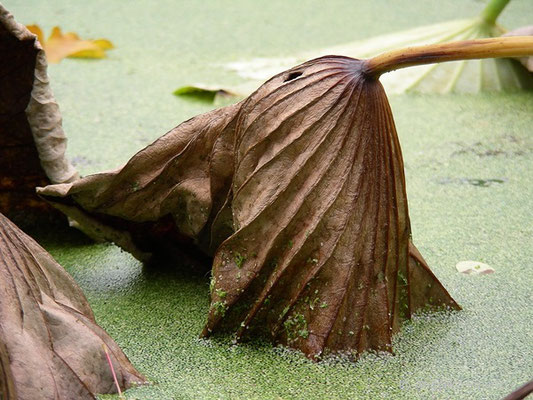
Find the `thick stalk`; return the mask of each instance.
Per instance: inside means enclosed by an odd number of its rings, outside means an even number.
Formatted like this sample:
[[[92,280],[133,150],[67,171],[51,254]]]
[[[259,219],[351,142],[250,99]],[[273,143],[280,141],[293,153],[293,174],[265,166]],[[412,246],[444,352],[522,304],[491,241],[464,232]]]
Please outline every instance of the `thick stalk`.
[[[487,23],[494,24],[499,15],[510,1],[510,0],[491,0],[480,15]]]
[[[403,68],[413,66],[427,64],[470,59],[533,56],[533,36],[516,36],[514,37],[502,37],[483,39],[462,41],[413,47],[387,52],[370,59],[366,60],[368,74],[377,77],[384,73]]]

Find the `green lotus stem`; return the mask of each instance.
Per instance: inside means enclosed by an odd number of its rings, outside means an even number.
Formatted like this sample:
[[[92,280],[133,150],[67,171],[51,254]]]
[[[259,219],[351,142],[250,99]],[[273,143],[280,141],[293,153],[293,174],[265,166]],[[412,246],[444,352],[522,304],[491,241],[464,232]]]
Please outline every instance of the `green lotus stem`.
[[[367,60],[366,73],[373,76],[377,77],[384,73],[403,68],[412,66],[444,62],[471,59],[533,56],[533,36],[516,36],[514,37],[502,37],[462,41],[413,47],[387,52]]]
[[[486,22],[490,24],[494,24],[499,15],[510,1],[511,0],[491,0],[480,15]]]

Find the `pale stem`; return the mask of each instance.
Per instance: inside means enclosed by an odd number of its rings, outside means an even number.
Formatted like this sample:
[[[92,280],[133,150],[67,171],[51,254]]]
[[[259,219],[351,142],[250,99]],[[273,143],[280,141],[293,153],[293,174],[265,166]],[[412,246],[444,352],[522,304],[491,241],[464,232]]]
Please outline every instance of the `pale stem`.
[[[419,65],[452,61],[471,59],[533,56],[533,36],[516,36],[512,37],[502,37],[462,41],[405,48],[384,53],[373,58],[366,60],[368,74],[377,77],[384,73],[403,68]]]

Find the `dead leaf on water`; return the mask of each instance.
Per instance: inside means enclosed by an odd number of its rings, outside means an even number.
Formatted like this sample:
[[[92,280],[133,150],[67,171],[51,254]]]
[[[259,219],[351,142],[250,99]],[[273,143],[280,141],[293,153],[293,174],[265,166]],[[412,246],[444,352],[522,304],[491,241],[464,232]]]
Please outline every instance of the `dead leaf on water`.
[[[86,40],[81,39],[76,33],[72,32],[63,33],[58,26],[54,27],[49,37],[45,40],[44,35],[41,29],[38,25],[28,25],[27,29],[36,35],[45,52],[49,63],[59,63],[62,59],[67,57],[74,58],[106,58],[105,51],[114,48],[112,42],[106,39]]]
[[[112,241],[141,259],[153,254],[175,254],[194,243],[206,254],[213,255],[211,305],[203,336],[226,331],[235,333],[236,339],[265,334],[275,342],[299,349],[313,359],[324,351],[360,353],[367,349],[391,351],[393,333],[417,310],[427,306],[460,309],[432,272],[410,240],[409,221],[401,152],[391,112],[384,90],[377,80],[365,74],[365,61],[331,56],[312,60],[275,76],[242,102],[195,117],[180,125],[137,154],[120,170],[87,176],[75,182],[38,189],[40,194],[91,233]]]

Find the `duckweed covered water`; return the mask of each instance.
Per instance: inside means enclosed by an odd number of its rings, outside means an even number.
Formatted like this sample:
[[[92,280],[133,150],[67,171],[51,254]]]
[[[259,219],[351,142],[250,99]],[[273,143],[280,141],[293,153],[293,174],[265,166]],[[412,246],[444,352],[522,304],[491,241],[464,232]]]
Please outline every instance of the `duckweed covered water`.
[[[180,271],[180,266],[143,265],[111,244],[94,244],[75,231],[59,228],[33,233],[83,287],[101,325],[118,341],[135,365],[154,383],[127,391],[128,399],[498,399],[529,379],[533,370],[532,292],[533,282],[533,203],[531,189],[533,185],[533,93],[516,93],[475,96],[399,96],[390,98],[403,148],[414,241],[440,280],[462,306],[464,311],[418,316],[395,337],[395,355],[366,354],[356,363],[341,359],[329,359],[316,365],[297,353],[256,341],[233,346],[230,338],[198,339],[208,311],[209,277]],[[3,0],[21,23],[39,23],[48,32],[55,24],[86,37],[107,37],[117,46],[104,61],[67,60],[50,67],[51,83],[63,112],[65,129],[70,139],[68,154],[83,174],[116,167],[130,158],[133,153],[184,119],[211,108],[203,102],[191,102],[172,96],[174,88],[193,82],[214,83],[233,79],[215,64],[247,57],[278,56],[418,25],[474,15],[483,7],[483,2],[471,0],[429,0],[424,2],[358,1],[335,0],[326,4],[317,0],[293,2],[279,1],[223,0],[215,2],[131,1],[127,3],[98,0],[83,3],[67,1]],[[499,22],[510,28],[530,23],[533,13],[529,0],[513,0]],[[489,263],[497,272],[484,276],[466,276],[455,271],[456,262],[469,259]]]

